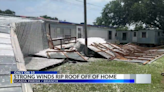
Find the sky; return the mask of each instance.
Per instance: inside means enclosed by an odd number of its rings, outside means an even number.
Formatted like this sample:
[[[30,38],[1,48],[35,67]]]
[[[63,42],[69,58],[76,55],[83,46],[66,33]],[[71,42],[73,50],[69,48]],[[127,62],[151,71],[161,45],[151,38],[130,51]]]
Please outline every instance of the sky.
[[[69,22],[80,23],[84,22],[84,15],[83,0],[0,0],[0,9],[3,10],[9,9],[16,12],[16,15],[28,16],[32,16],[37,17],[43,15],[47,15],[52,17],[56,17],[60,20],[65,20]],[[111,1],[113,0],[87,0],[87,20],[88,24],[93,24],[93,23],[97,17],[101,16],[102,9],[106,6],[105,5]]]

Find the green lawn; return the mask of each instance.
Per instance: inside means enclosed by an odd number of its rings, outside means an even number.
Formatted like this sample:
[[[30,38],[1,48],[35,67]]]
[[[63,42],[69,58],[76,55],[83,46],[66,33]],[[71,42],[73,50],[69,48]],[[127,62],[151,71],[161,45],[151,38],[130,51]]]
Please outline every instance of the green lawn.
[[[133,63],[124,62],[114,61],[108,61],[100,60],[92,62],[86,63],[78,63],[74,64],[70,63],[67,63],[58,67],[48,70],[49,71],[59,71],[60,73],[67,74],[114,74],[112,73],[121,74],[151,74],[152,76],[152,83],[150,84],[44,84],[46,85],[41,84],[33,85],[34,89],[34,92],[164,92],[164,76],[161,76],[161,72],[164,72],[164,57],[161,58],[149,65],[144,65]]]

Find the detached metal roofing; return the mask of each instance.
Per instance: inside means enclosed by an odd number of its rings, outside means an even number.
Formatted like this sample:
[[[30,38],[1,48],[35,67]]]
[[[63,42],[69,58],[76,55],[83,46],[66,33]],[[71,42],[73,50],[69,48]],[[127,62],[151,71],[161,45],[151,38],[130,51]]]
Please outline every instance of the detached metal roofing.
[[[14,55],[13,49],[11,43],[10,33],[10,29],[7,25],[2,27],[0,27],[0,92],[23,92],[22,89],[22,85],[20,84],[11,84],[10,81],[10,71],[16,71],[18,70],[17,67],[16,61]],[[2,21],[0,22],[1,24],[2,22]]]
[[[11,30],[10,23],[21,22],[25,22],[23,21],[29,22],[27,21],[32,21],[34,20],[26,19],[19,18],[8,16],[1,16],[0,14],[0,92],[23,92],[22,84],[11,84],[10,81],[10,71],[16,71],[18,70],[17,66],[17,62],[16,61],[15,56],[11,42],[11,38],[10,31]]]

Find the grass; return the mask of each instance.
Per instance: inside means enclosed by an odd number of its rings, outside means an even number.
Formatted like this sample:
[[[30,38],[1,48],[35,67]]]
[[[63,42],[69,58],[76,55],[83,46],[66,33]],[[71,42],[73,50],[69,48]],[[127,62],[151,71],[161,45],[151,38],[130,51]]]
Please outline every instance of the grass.
[[[58,67],[48,70],[49,71],[58,71],[63,74],[115,74],[151,74],[152,76],[152,83],[150,84],[39,84],[33,85],[34,89],[34,92],[164,92],[164,77],[160,75],[163,71],[164,73],[164,57],[161,58],[149,65],[144,65],[133,63],[124,62],[114,61],[108,61],[100,60],[92,62],[86,63],[78,63],[74,64],[70,63],[67,63]]]

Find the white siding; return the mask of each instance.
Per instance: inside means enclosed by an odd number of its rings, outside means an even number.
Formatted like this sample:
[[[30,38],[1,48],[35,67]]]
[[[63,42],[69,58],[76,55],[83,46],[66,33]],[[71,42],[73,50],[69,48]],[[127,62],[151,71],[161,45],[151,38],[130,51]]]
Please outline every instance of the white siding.
[[[88,37],[99,37],[104,39],[109,42],[115,42],[116,41],[115,36],[116,32],[115,29],[105,28],[89,27],[88,28]],[[108,31],[112,31],[112,38],[110,41],[108,38]]]

